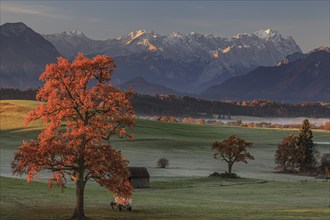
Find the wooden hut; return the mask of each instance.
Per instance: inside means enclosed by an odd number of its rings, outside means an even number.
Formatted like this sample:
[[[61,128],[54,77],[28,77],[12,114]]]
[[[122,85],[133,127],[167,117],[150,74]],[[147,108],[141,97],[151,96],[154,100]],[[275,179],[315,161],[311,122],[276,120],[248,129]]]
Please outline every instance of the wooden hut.
[[[130,181],[134,189],[135,188],[149,188],[150,186],[149,182],[150,176],[148,170],[144,167],[129,167],[129,172],[130,170],[131,175],[129,178]]]

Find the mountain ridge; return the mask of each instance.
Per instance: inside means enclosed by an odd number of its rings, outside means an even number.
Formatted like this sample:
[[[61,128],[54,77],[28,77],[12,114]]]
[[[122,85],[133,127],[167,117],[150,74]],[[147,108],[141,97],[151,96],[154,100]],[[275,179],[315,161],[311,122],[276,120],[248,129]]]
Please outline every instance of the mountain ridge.
[[[0,37],[1,49],[0,53],[1,63],[0,67],[1,73],[1,87],[7,87],[24,89],[31,88],[35,88],[40,86],[43,84],[38,80],[39,76],[44,70],[47,64],[56,62],[58,56],[60,55],[56,48],[48,41],[44,39],[41,35],[37,33],[23,23],[19,22],[17,23],[7,23],[0,26]]]
[[[301,52],[301,50],[292,37],[285,36],[276,31],[270,29],[257,31],[252,33],[237,34],[230,38],[225,38],[208,34],[201,34],[194,32],[188,34],[177,32],[173,32],[169,34],[161,34],[144,29],[131,32],[118,38],[112,38],[102,41],[98,41],[68,33],[44,35],[44,37],[54,44],[63,55],[69,57],[73,57],[78,51],[90,56],[101,54],[113,56],[118,63],[124,67],[125,71],[120,71],[120,74],[114,75],[115,80],[121,83],[137,77],[142,77],[149,80],[154,83],[188,93],[201,91],[212,85],[218,84],[234,76],[243,75],[255,68],[259,66],[272,66],[277,64],[288,55],[295,52]],[[152,57],[153,62],[148,58],[148,64],[144,64],[141,56]],[[165,70],[162,68],[170,64],[174,68]],[[193,63],[198,72],[193,70],[189,67]],[[188,82],[188,86],[181,86]],[[140,72],[135,70],[140,68]]]
[[[98,54],[115,55],[114,59],[117,67],[112,79],[115,86],[135,87],[136,91],[148,94],[170,94],[194,96],[202,91],[201,97],[217,99],[226,99],[225,94],[235,94],[234,98],[228,95],[228,99],[249,99],[262,98],[284,101],[329,101],[325,94],[329,93],[329,87],[323,84],[329,81],[329,64],[324,64],[329,61],[324,57],[320,64],[316,57],[314,62],[307,60],[314,53],[329,53],[330,49],[326,47],[320,47],[306,54],[302,54],[301,50],[292,37],[285,36],[276,31],[270,29],[235,35],[231,38],[223,38],[212,35],[199,34],[194,32],[187,34],[176,32],[165,35],[160,35],[153,31],[139,30],[115,39],[110,39],[103,41],[92,40],[83,33],[78,31],[69,31],[51,35],[40,35],[21,22],[1,24],[1,87],[9,87],[23,89],[40,87],[43,83],[38,80],[40,74],[44,71],[46,64],[53,63],[60,54],[54,45],[60,42],[63,48],[74,54],[86,50],[88,57],[93,57]],[[266,83],[265,74],[276,86]],[[298,93],[305,87],[307,92],[303,96]],[[250,88],[246,88],[247,82],[254,83]],[[217,87],[227,87],[226,93]],[[284,97],[279,88],[289,94]],[[320,77],[309,78],[308,73]],[[239,90],[243,91],[239,96],[234,92]],[[231,87],[227,88],[228,82],[233,83]],[[206,94],[213,90],[215,95]],[[302,74],[289,74],[294,72]],[[300,87],[294,88],[298,83]],[[263,97],[259,94],[269,95]],[[238,83],[239,78],[242,82]]]
[[[276,101],[293,102],[301,102],[305,101],[310,102],[321,101],[326,102],[330,101],[329,97],[330,67],[329,68],[330,53],[325,50],[314,50],[301,58],[278,66],[270,67],[259,67],[245,75],[232,78],[221,84],[213,86],[201,93],[201,97],[210,99],[221,100],[243,100],[264,99],[268,99]]]
[[[118,85],[119,88],[125,91],[126,91],[130,88],[132,88],[134,92],[141,94],[150,95],[186,95],[182,93],[158,84],[154,84],[149,82],[142,77],[138,77]]]

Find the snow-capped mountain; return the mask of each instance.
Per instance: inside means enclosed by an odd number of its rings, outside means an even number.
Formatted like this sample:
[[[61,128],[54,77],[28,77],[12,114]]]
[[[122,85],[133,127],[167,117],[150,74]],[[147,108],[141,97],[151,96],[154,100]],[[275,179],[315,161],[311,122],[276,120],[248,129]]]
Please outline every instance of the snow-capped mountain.
[[[90,57],[99,54],[104,54],[114,56],[117,67],[112,79],[113,84],[122,88],[133,87],[136,91],[148,94],[164,93],[169,94],[188,95],[187,92],[197,94],[203,89],[209,88],[202,93],[201,97],[219,99],[247,99],[264,98],[285,101],[325,101],[329,99],[329,55],[330,49],[326,47],[320,47],[306,54],[302,54],[300,49],[293,39],[270,29],[249,33],[238,34],[230,38],[223,38],[211,35],[206,35],[195,33],[185,34],[176,32],[166,35],[162,35],[146,30],[139,30],[118,38],[110,39],[103,41],[92,40],[79,31],[73,31],[41,36],[21,22],[19,23],[7,23],[0,26],[1,60],[0,64],[1,76],[1,86],[23,89],[30,88],[35,88],[43,85],[38,79],[47,64],[56,62],[56,57],[63,55],[71,59],[80,51]],[[229,80],[222,84],[220,83],[229,78]]]
[[[66,57],[71,58],[75,56],[78,52],[81,52],[85,54],[89,54],[96,53],[102,49],[105,44],[105,42],[103,41],[93,40],[85,36],[85,34],[79,31],[73,30],[71,31],[66,31],[61,33],[49,34],[43,35],[44,38],[53,44],[62,55]]]
[[[118,74],[114,75],[117,81],[121,83],[139,77],[143,77],[153,83],[161,84],[170,88],[187,92],[195,92],[220,83],[231,77],[245,74],[258,66],[273,66],[277,64],[288,55],[297,52],[301,53],[301,50],[292,37],[285,36],[276,31],[270,29],[257,31],[253,33],[248,33],[238,34],[230,38],[224,38],[212,35],[205,35],[192,32],[188,34],[176,32],[165,35],[156,33],[152,31],[141,29],[120,37],[102,41],[98,41],[87,38],[83,33],[76,31],[45,35],[43,36],[54,45],[62,55],[71,58],[79,52],[92,56],[99,54],[105,54],[115,57],[115,61],[119,62],[121,67]],[[189,66],[193,63],[197,71],[193,71]],[[162,68],[170,64],[174,68]]]

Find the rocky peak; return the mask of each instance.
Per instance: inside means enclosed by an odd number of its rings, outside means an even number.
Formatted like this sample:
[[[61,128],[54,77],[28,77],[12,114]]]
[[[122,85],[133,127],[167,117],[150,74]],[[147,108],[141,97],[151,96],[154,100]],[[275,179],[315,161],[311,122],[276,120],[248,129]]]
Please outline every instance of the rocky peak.
[[[257,37],[261,39],[266,40],[279,34],[279,32],[277,31],[271,30],[273,29],[267,28],[269,29],[261,30],[254,32],[254,33]]]
[[[309,52],[309,54],[312,53],[319,51],[324,51],[330,53],[330,48],[325,46],[321,46]]]
[[[19,35],[23,32],[27,30],[32,30],[22,22],[17,22],[19,23],[6,23],[0,26],[1,34],[10,35]]]
[[[84,35],[85,34],[81,32],[76,30],[72,30],[70,31],[66,31],[62,33],[65,35],[75,37],[87,37]]]

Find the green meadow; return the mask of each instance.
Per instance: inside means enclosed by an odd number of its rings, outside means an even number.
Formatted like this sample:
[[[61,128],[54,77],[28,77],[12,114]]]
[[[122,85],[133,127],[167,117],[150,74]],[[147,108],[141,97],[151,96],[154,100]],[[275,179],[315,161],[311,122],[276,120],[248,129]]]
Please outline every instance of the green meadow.
[[[137,120],[137,125],[133,132],[136,138],[134,142],[118,139],[111,140],[113,147],[121,150],[123,155],[129,159],[131,166],[146,166],[151,176],[151,188],[145,189],[136,189],[133,195],[133,212],[125,210],[121,212],[111,209],[109,204],[112,199],[111,193],[91,182],[86,187],[85,212],[89,219],[245,219],[323,219],[328,220],[330,216],[330,182],[325,180],[302,176],[277,173],[275,169],[274,156],[277,145],[285,135],[299,132],[295,130],[265,129],[234,127],[202,125],[195,125],[142,120]],[[69,219],[73,211],[75,199],[75,192],[70,183],[62,194],[59,189],[55,188],[48,190],[46,180],[49,174],[42,173],[39,180],[28,184],[24,178],[14,178],[11,174],[10,165],[13,155],[23,140],[35,139],[43,126],[40,121],[23,128],[23,123],[27,113],[37,106],[38,102],[24,101],[2,100],[0,104],[1,127],[0,154],[1,163],[0,192],[1,197],[0,214],[1,219]],[[226,179],[207,177],[215,171],[222,172],[226,171],[226,165],[223,161],[213,159],[213,153],[211,149],[211,143],[216,140],[220,140],[234,134],[253,143],[253,147],[250,151],[256,159],[246,164],[235,164],[232,170],[242,178],[238,179]],[[314,131],[314,141],[323,142],[330,142],[330,133],[323,131]],[[168,168],[162,169],[156,168],[156,161],[162,157],[168,158],[170,164]],[[319,145],[318,150],[322,153],[329,152],[329,145]]]

